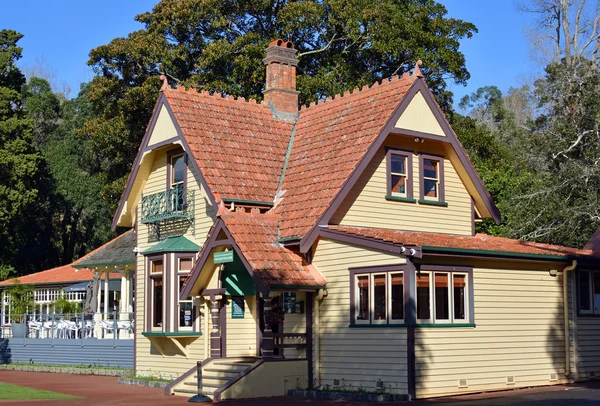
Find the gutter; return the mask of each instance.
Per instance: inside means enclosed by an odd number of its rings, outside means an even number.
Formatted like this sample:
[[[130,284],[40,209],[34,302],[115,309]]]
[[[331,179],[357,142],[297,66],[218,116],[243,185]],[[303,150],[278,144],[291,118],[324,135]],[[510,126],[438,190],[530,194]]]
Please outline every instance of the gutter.
[[[475,256],[483,256],[503,258],[529,259],[538,260],[563,261],[571,260],[571,257],[564,255],[538,254],[532,254],[504,251],[458,248],[441,247],[429,246],[421,246],[422,250],[424,254],[432,254],[436,253],[443,254],[463,254]]]
[[[569,336],[569,332],[568,295],[567,291],[568,281],[567,274],[576,268],[577,264],[577,260],[573,260],[571,265],[567,266],[563,269],[563,304],[564,338],[565,360],[565,376],[569,377],[571,373],[570,366],[570,355]]]

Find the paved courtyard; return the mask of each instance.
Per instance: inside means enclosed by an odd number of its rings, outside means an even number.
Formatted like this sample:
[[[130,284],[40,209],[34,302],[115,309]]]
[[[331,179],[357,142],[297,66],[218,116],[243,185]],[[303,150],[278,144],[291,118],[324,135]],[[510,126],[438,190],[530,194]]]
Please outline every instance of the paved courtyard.
[[[75,395],[82,399],[51,401],[46,400],[28,401],[0,401],[0,404],[37,405],[51,406],[58,405],[88,405],[92,406],[139,405],[147,406],[160,405],[188,405],[187,398],[163,396],[163,390],[118,384],[115,377],[110,377],[5,371],[0,371],[0,382],[3,382]],[[568,386],[558,386],[488,394],[475,395],[429,401],[404,402],[394,403],[395,405],[426,406],[473,406],[477,405],[496,406],[593,406],[600,405],[600,381],[588,384]],[[216,402],[224,406],[273,406],[277,405],[294,406],[319,406],[323,405],[346,406],[360,406],[366,403],[337,401],[319,401],[296,398],[277,398]]]

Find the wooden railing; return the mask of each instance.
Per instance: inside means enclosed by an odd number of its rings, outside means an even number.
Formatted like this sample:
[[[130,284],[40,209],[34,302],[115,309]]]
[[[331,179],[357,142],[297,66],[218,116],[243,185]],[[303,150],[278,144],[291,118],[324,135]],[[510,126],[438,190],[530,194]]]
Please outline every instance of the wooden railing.
[[[303,349],[307,349],[307,343],[306,341],[307,337],[306,333],[273,333],[274,343],[274,348],[284,349],[286,348]]]

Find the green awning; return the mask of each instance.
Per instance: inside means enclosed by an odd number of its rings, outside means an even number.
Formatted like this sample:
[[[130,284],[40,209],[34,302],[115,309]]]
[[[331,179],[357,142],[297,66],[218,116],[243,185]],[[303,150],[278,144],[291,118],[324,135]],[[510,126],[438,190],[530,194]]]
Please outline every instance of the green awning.
[[[201,247],[183,236],[179,236],[177,237],[169,237],[146,250],[142,252],[143,255],[147,255],[152,254],[170,252],[198,252]]]

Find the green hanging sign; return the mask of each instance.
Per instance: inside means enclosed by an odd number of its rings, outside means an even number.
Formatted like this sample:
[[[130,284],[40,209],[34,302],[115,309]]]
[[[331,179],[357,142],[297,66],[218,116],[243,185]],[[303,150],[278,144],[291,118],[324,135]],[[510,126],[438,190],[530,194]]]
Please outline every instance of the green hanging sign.
[[[232,249],[231,251],[215,252],[213,255],[214,264],[217,264],[230,263],[234,261],[234,257]]]

